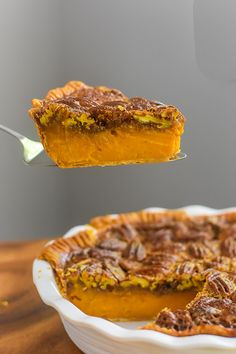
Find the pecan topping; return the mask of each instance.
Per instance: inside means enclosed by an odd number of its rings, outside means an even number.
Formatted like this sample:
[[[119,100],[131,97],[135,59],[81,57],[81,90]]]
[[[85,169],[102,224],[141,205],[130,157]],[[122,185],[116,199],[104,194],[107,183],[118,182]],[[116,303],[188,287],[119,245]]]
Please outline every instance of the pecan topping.
[[[146,255],[145,247],[142,244],[142,243],[135,241],[133,241],[129,246],[126,253],[127,257],[132,260],[132,259],[134,260],[141,261],[145,259]]]
[[[235,285],[232,280],[230,280],[226,273],[218,272],[214,272],[208,276],[207,281],[207,290],[211,292],[210,293],[215,295],[218,296],[223,296],[223,297],[231,295],[235,289]]]
[[[202,259],[205,257],[210,257],[212,254],[211,250],[208,245],[201,243],[203,242],[196,242],[189,244],[188,249],[188,250],[191,256],[198,259]]]
[[[204,223],[200,221],[190,221],[192,222],[184,223],[182,222],[176,223],[175,230],[176,228],[175,234],[176,240],[185,242],[194,241],[209,240],[213,239],[215,235],[214,230],[211,224],[209,223]]]
[[[218,256],[216,257],[204,260],[204,269],[207,270],[212,269],[225,272],[229,272],[231,268],[231,260],[227,257]]]
[[[236,224],[233,224],[229,226],[224,228],[221,233],[219,237],[221,241],[221,253],[223,256],[230,257],[236,257]]]
[[[109,238],[111,239],[106,239],[102,241],[99,245],[100,248],[109,250],[114,251],[122,251],[127,248],[127,243],[118,239],[114,238]]]
[[[170,273],[172,265],[176,262],[176,258],[174,255],[162,254],[158,254],[156,255],[150,256],[145,259],[143,263],[143,267],[142,268],[138,270],[138,274],[145,276],[143,277],[148,276],[155,277],[155,275]],[[163,287],[165,287],[164,285],[163,283]]]
[[[221,246],[221,252],[223,256],[232,257],[236,257],[236,239],[229,237],[222,241]]]
[[[67,256],[66,263],[68,267],[71,265],[75,264],[81,261],[82,260],[87,258],[88,254],[88,249],[81,249],[79,246],[78,249],[70,254],[71,255]]]
[[[172,229],[168,228],[164,228],[162,229],[150,229],[147,231],[146,229],[146,238],[147,242],[151,242],[154,246],[157,243],[161,243],[171,241],[173,238],[174,234]]]
[[[120,253],[116,251],[112,251],[108,249],[104,249],[96,247],[97,248],[92,248],[88,253],[90,257],[100,259],[108,258],[117,259],[120,257]]]
[[[134,261],[129,259],[120,259],[119,262],[119,264],[123,270],[128,271],[135,271],[133,272],[140,270],[142,266],[138,261]]]
[[[152,246],[153,251],[155,252],[157,251],[164,252],[167,254],[177,254],[185,250],[186,249],[186,245],[182,243],[178,242],[166,241],[162,241],[164,242],[158,242],[153,245]]]
[[[151,236],[151,238],[152,242],[156,241],[160,242],[169,241],[173,239],[173,234],[174,236],[173,230],[168,228],[164,228],[154,232]]]
[[[185,261],[185,262],[178,264],[176,268],[176,273],[180,275],[185,274],[192,275],[200,272],[201,270],[201,265],[196,263],[192,261]]]
[[[150,241],[156,242],[155,241],[171,239],[173,236],[172,226],[173,222],[171,220],[167,219],[166,220],[162,219],[155,223],[140,223],[136,225],[136,230],[137,228],[138,233],[145,237],[147,241],[152,240]]]
[[[217,298],[203,296],[192,304],[192,305],[189,309],[191,316],[193,320],[196,325],[222,325],[228,327],[236,324],[236,305],[229,299],[215,299]]]
[[[121,281],[125,279],[125,273],[120,266],[107,260],[105,260],[104,265],[105,263],[105,268],[109,270],[115,278],[119,281]]]
[[[175,239],[178,241],[185,241],[187,239],[188,241],[189,233],[189,228],[187,224],[188,223],[186,223],[179,221],[180,222],[176,222],[174,227],[175,233]]]
[[[162,310],[164,311],[161,311],[156,320],[156,324],[161,327],[166,327],[164,328],[172,329],[178,331],[182,331],[191,329],[193,325],[193,322],[190,314],[188,310],[177,310],[173,312],[166,310]]]
[[[176,255],[165,253],[153,253],[153,257],[152,258],[153,262],[157,263],[162,262],[164,262],[170,264],[175,263],[178,258],[178,256]]]
[[[226,225],[222,228],[222,231],[219,236],[220,239],[223,240],[227,238],[231,238],[236,239],[236,223],[232,224]]]
[[[152,266],[156,265],[155,266],[159,265],[161,266],[165,265],[168,267],[173,264],[177,261],[177,256],[169,254],[161,253],[157,253],[150,256],[145,260],[144,264]]]
[[[120,225],[115,225],[111,227],[107,230],[105,231],[107,238],[117,238],[126,242],[131,242],[136,239],[138,235],[137,232],[133,226],[129,224],[124,224]]]

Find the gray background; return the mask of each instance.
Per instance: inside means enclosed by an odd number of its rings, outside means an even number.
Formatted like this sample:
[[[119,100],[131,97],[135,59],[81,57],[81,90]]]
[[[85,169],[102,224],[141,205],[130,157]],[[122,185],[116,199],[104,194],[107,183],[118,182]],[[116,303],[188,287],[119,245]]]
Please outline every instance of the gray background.
[[[53,168],[32,168],[24,166],[21,160],[21,152],[17,143],[14,139],[0,132],[0,240],[41,238],[61,234],[73,225],[86,222],[94,215],[140,209],[149,206],[158,206],[174,208],[190,204],[201,204],[221,208],[235,205],[235,132],[236,124],[235,101],[235,27],[233,19],[225,14],[225,23],[232,23],[226,27],[222,21],[222,4],[228,3],[227,12],[235,15],[236,1],[190,0],[102,0],[98,1],[64,0],[6,0],[0,2],[0,81],[1,123],[32,137],[36,137],[34,125],[26,116],[32,97],[43,97],[50,88],[61,85],[70,80],[82,80],[92,85],[104,85],[116,87],[133,96],[144,96],[177,105],[188,118],[182,148],[190,156],[186,160],[171,164],[64,170]],[[222,33],[221,42],[217,40]]]

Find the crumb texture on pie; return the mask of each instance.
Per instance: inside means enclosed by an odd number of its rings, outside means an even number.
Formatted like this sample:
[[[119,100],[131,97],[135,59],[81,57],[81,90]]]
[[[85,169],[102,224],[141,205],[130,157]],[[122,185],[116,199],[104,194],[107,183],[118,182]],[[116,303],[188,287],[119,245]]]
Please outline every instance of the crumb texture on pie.
[[[236,336],[236,213],[232,212],[220,215],[202,216],[190,216],[182,211],[149,212],[144,211],[93,218],[87,230],[82,231],[72,237],[59,239],[45,247],[40,258],[47,260],[53,267],[60,290],[67,297],[77,290],[85,293],[97,294],[92,290],[107,294],[118,293],[123,291],[123,295],[141,290],[144,295],[146,291],[155,296],[161,296],[171,294],[184,294],[188,291],[194,291],[196,295],[191,298],[185,308],[163,308],[158,314],[155,321],[142,328],[150,329],[177,336],[181,336],[205,333],[229,336]]]

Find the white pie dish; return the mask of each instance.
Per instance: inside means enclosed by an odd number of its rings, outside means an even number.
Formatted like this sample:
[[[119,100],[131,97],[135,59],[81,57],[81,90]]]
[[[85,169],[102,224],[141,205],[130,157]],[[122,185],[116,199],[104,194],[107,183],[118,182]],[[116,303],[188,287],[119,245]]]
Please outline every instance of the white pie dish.
[[[103,319],[86,315],[70,302],[62,297],[57,287],[52,269],[49,263],[42,260],[36,259],[33,264],[33,280],[41,298],[45,303],[51,306],[58,312],[60,316],[66,331],[71,339],[84,353],[93,354],[121,354],[125,353],[134,354],[166,354],[168,353],[195,354],[216,353],[223,354],[236,351],[236,338],[229,338],[212,335],[198,335],[186,337],[175,337],[153,331],[134,329],[145,323],[137,322],[115,323]],[[190,206],[182,208],[191,215],[224,213],[236,210],[236,208],[217,210],[202,206]],[[69,230],[64,237],[70,237],[79,231],[89,226],[77,226]],[[149,211],[161,211],[166,210],[159,208],[150,208]]]

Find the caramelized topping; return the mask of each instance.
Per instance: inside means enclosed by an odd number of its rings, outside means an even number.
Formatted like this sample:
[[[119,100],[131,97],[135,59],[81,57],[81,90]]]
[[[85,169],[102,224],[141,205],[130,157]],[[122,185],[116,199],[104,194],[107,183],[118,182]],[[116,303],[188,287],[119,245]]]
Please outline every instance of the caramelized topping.
[[[219,296],[223,297],[230,296],[236,289],[234,282],[230,279],[228,275],[221,272],[213,272],[213,273],[209,275],[207,279],[206,288],[207,292],[214,296]]]
[[[157,319],[156,320],[156,324],[157,324],[161,327],[163,327],[177,331],[181,331],[189,329],[191,329],[193,325],[193,322],[190,314],[189,311],[185,310],[178,310],[174,312],[168,310],[165,310],[161,311]]]
[[[123,123],[141,126],[150,125],[154,128],[163,129],[171,127],[175,122],[179,121],[183,122],[184,118],[177,108],[139,97],[129,98],[120,91],[101,86],[95,87],[88,86],[81,82],[70,82],[62,88],[50,91],[44,100],[33,100],[33,107],[29,112],[32,117],[43,127],[58,121],[67,128],[75,127],[89,131],[100,130],[116,127]]]

